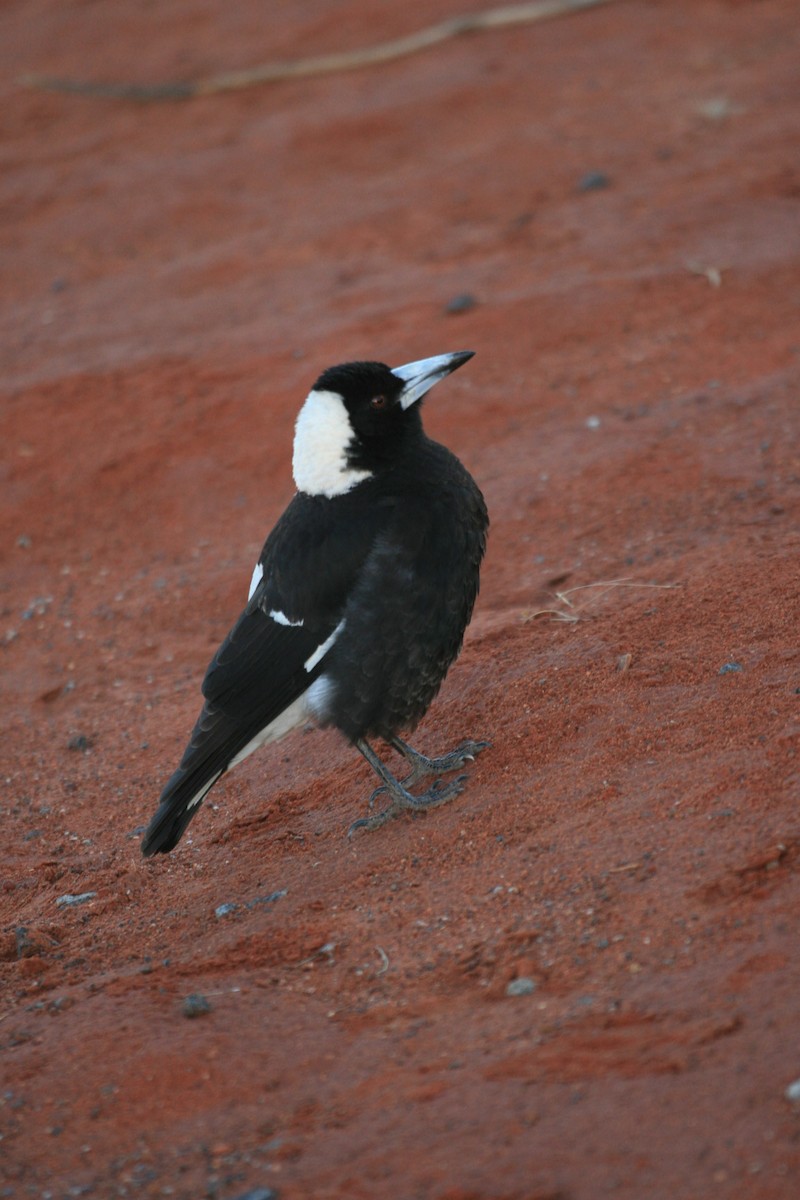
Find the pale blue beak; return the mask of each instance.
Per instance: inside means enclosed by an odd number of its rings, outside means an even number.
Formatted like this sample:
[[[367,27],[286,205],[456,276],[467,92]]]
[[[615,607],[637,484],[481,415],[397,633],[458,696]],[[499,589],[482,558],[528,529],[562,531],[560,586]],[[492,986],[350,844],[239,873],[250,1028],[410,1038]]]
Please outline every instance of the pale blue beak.
[[[437,383],[473,357],[474,351],[460,351],[432,357],[403,365],[392,369],[392,373],[403,381],[405,385],[399,397],[402,408],[406,410],[423,396]]]

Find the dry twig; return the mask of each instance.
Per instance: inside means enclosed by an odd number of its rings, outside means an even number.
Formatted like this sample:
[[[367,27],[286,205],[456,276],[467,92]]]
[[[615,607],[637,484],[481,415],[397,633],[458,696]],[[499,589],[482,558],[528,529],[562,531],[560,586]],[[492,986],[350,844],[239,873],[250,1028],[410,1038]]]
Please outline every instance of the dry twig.
[[[416,53],[462,34],[526,24],[595,7],[611,0],[537,0],[537,2],[499,7],[454,17],[402,37],[360,49],[279,62],[268,63],[248,69],[221,73],[193,82],[175,81],[157,85],[96,83],[31,74],[23,77],[21,82],[27,87],[103,98],[148,101],[184,99],[247,88],[271,82],[341,72],[384,63]]]

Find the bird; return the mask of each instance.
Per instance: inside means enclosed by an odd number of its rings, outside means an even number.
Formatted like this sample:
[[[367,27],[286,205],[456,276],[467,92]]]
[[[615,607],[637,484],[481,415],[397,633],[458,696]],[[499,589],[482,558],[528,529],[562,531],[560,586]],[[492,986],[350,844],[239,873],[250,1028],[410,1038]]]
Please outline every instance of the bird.
[[[480,489],[457,456],[424,433],[420,404],[431,388],[473,357],[472,350],[431,356],[393,369],[380,362],[358,361],[327,368],[316,381],[296,417],[292,462],[296,493],[267,538],[252,575],[247,604],[209,664],[202,686],[204,704],[180,763],[167,782],[140,846],[145,857],[173,851],[212,787],[254,751],[304,724],[336,728],[362,755],[381,781],[370,800],[370,814],[353,822],[348,832],[374,830],[402,811],[420,811],[441,805],[463,791],[466,775],[444,782],[441,777],[461,769],[491,743],[470,738],[442,757],[428,759],[400,737],[416,729],[460,651],[477,596],[490,519]],[[409,773],[400,781],[370,745],[377,737],[405,759]],[[409,790],[431,776],[434,782],[422,793]],[[389,800],[385,809],[374,811],[379,796]]]

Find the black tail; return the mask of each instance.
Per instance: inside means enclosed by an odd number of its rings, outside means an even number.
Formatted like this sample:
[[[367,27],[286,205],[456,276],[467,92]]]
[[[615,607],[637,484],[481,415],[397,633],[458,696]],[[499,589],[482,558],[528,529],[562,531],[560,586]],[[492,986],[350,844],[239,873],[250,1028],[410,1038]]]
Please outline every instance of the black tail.
[[[159,806],[146,831],[141,844],[142,854],[147,857],[160,853],[167,853],[175,848],[193,817],[198,810],[205,795],[222,774],[223,770],[188,773],[180,767],[171,778],[161,795]]]
[[[256,605],[245,610],[211,662],[203,683],[204,705],[181,762],[161,794],[159,806],[142,840],[142,852],[146,857],[173,850],[210,789],[241,755],[259,735],[266,735],[283,713],[299,719],[300,711],[291,707],[322,672],[321,660],[309,669],[309,656],[314,656],[334,628],[313,624],[291,627],[271,618]],[[292,721],[280,730],[286,733]]]
[[[253,731],[241,726],[207,704],[198,720],[180,764],[164,788],[159,799],[159,806],[146,831],[141,844],[142,854],[147,857],[160,853],[167,853],[175,848],[208,792],[225,772],[232,761],[253,737]]]

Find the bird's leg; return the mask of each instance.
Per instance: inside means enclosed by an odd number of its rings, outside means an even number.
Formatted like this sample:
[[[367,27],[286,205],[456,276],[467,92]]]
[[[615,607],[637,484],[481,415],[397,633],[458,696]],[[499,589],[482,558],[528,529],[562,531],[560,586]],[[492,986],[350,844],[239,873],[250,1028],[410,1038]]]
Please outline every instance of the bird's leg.
[[[461,776],[447,784],[443,784],[437,779],[428,791],[414,796],[388,769],[364,739],[357,739],[354,744],[382,781],[382,787],[378,789],[378,793],[385,792],[390,800],[387,808],[374,816],[359,819],[350,826],[348,836],[361,829],[372,830],[380,827],[393,816],[402,811],[419,811],[438,806],[457,796],[462,790],[467,777]],[[449,770],[456,769],[457,765],[454,760]]]
[[[404,787],[409,788],[420,780],[429,776],[439,776],[464,767],[468,762],[473,761],[480,752],[492,744],[487,741],[475,741],[469,738],[448,754],[435,758],[427,758],[396,736],[389,739],[390,743],[409,764],[411,768],[410,774],[402,780]]]
[[[429,758],[416,751],[407,743],[395,736],[389,739],[389,744],[404,758],[411,768],[409,774],[400,781],[407,791],[422,779],[431,776],[439,777],[454,770],[458,770],[474,759],[481,751],[492,744],[487,741],[476,741],[468,739],[447,755],[435,758]],[[378,797],[387,791],[386,785],[381,785],[375,790],[370,798],[369,807],[373,807]]]

